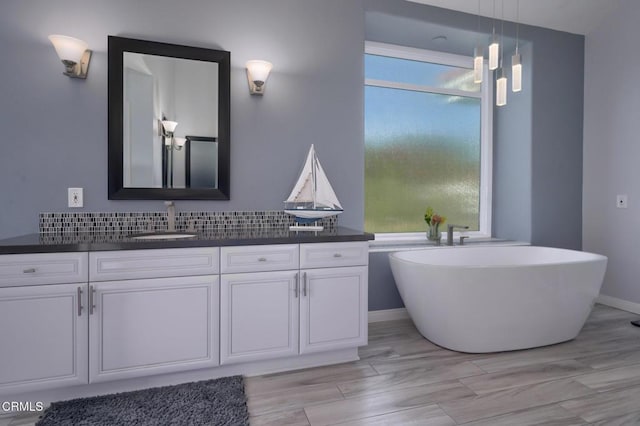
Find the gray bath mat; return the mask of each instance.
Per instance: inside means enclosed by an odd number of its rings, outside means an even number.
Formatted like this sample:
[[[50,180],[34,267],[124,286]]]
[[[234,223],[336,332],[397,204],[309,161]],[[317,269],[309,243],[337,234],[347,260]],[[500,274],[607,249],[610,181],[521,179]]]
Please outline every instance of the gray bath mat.
[[[134,425],[138,426],[177,425],[197,425],[234,426],[249,425],[249,418],[244,391],[243,376],[233,376],[224,378],[142,390],[52,403],[35,425],[40,426],[64,425],[83,426],[99,426]]]

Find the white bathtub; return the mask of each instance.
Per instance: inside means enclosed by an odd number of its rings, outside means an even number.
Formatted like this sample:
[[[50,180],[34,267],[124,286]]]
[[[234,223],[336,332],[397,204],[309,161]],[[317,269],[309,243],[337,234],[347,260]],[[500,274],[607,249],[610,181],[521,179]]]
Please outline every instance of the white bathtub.
[[[462,352],[481,353],[522,349],[554,344],[575,338],[584,324],[598,296],[606,268],[607,258],[597,254],[561,249],[530,246],[512,246],[506,247],[484,246],[429,249],[396,252],[389,255],[394,278],[409,315],[422,335],[439,346]]]

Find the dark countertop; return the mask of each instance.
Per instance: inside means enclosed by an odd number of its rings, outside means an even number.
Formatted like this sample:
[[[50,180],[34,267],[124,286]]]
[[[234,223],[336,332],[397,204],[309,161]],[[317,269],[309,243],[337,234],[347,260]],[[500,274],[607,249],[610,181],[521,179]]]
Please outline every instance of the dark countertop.
[[[193,232],[197,235],[191,238],[160,240],[137,240],[131,237],[131,233],[111,233],[107,234],[93,233],[42,234],[31,234],[0,240],[0,254],[15,254],[61,252],[127,250],[195,247],[210,247],[252,245],[309,243],[332,242],[367,241],[375,239],[373,234],[341,227],[316,232],[304,231],[297,232],[286,229],[247,229]]]

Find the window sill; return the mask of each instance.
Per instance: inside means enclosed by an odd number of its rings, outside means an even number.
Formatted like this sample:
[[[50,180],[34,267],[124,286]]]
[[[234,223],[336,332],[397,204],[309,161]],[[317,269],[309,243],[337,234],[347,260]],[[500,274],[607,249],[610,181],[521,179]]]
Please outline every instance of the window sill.
[[[393,240],[389,239],[379,240],[373,240],[369,242],[369,251],[370,253],[428,249],[431,248],[436,249],[448,249],[461,246],[457,243],[457,237],[453,246],[448,246],[445,241],[439,245],[424,238],[420,241],[412,239],[399,239]],[[477,237],[467,239],[462,247],[470,247],[486,245],[503,245],[507,246],[524,245],[531,245],[527,242],[509,240],[487,237]]]

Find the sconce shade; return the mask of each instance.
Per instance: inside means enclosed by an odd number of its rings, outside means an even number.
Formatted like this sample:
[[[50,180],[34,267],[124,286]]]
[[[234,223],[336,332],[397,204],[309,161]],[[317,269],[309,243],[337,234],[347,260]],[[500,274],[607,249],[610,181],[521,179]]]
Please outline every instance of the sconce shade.
[[[247,73],[251,94],[257,94],[262,95],[264,92],[264,87],[270,72],[273,66],[271,62],[260,60],[251,60],[246,63]]]
[[[86,79],[90,60],[92,52],[88,48],[88,44],[81,40],[72,37],[61,35],[49,35],[49,39],[53,45],[59,58],[65,66],[64,74],[73,78],[77,78]]]
[[[70,61],[75,63],[79,63],[84,53],[88,48],[88,44],[85,42],[76,38],[62,35],[49,35],[49,39],[53,45],[61,61]]]
[[[166,120],[164,120],[161,122],[163,127],[166,132],[173,133],[178,124],[178,122]]]
[[[179,150],[184,146],[186,142],[186,138],[181,137],[177,137],[173,139],[178,150]]]

